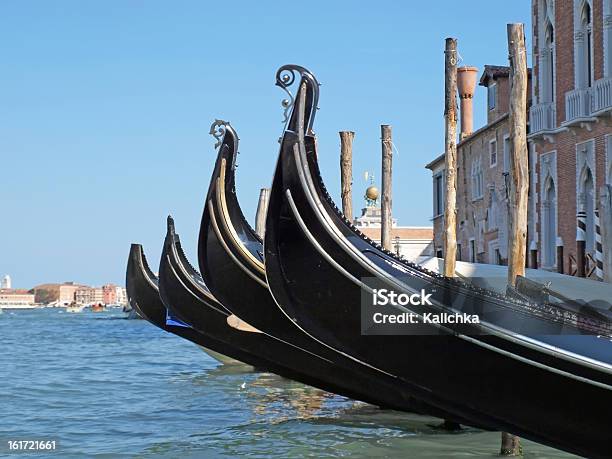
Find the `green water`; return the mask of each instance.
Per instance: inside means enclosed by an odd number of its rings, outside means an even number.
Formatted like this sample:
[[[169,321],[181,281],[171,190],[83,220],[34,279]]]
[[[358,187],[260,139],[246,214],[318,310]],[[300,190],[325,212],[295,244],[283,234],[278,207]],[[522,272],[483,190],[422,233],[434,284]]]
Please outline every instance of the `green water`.
[[[440,432],[432,427],[440,420],[380,409],[332,395],[265,373],[255,373],[242,366],[221,366],[192,344],[160,330],[141,320],[124,320],[121,312],[69,314],[55,308],[29,311],[6,311],[0,317],[0,456],[8,454],[7,440],[55,440],[58,446],[55,452],[17,453],[15,457],[96,458],[135,457],[199,458],[248,456],[253,457],[389,457],[395,458],[498,457],[500,434],[469,429],[459,433]],[[573,456],[524,440],[525,458],[564,458]]]

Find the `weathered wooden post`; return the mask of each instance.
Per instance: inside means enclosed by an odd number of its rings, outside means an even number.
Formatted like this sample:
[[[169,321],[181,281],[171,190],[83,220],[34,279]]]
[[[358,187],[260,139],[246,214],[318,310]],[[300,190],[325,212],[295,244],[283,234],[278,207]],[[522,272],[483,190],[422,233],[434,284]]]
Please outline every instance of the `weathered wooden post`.
[[[524,27],[522,23],[507,24],[507,33],[510,67],[510,97],[509,120],[510,128],[511,156],[510,167],[511,185],[509,194],[510,208],[508,251],[508,282],[509,286],[515,287],[517,276],[525,274],[528,198],[529,177],[528,172],[528,155],[526,133],[527,95],[527,58],[525,44]],[[502,431],[500,455],[515,456],[522,454],[519,437]]]
[[[270,188],[261,188],[259,198],[256,214],[256,225],[255,230],[258,235],[263,238],[265,230],[266,222],[266,217],[269,198]]]
[[[561,237],[557,237],[556,242],[556,250],[557,258],[556,256],[557,264],[557,272],[561,274],[564,274],[564,248],[563,241]]]
[[[603,256],[603,271],[604,281],[607,282],[612,283],[612,185],[604,185],[600,191],[600,203],[599,207],[600,213]]]
[[[341,189],[342,209],[343,213],[348,220],[352,222],[353,221],[352,200],[352,146],[355,133],[352,131],[341,131],[339,132],[341,143],[340,167],[341,171]]]
[[[382,157],[382,185],[381,208],[381,242],[384,249],[388,250],[392,250],[391,236],[392,218],[392,199],[391,195],[392,181],[392,129],[390,125],[381,125]]]
[[[446,183],[444,225],[444,276],[455,277],[457,244],[456,237],[456,173],[457,151],[457,106],[456,102],[457,84],[457,40],[453,38],[446,38],[445,49],[445,108],[444,112],[445,120],[445,167]]]
[[[586,277],[586,212],[580,210],[577,214],[576,241],[576,247],[577,251],[576,256],[576,263],[577,267],[576,276],[579,277]]]

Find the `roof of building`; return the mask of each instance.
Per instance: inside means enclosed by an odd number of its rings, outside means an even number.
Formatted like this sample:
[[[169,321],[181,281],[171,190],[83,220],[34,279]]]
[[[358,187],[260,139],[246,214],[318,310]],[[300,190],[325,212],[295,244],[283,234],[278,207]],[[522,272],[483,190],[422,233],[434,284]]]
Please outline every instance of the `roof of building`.
[[[434,166],[445,159],[445,153],[443,153],[437,157],[430,162],[424,167],[428,169],[433,169]]]
[[[484,86],[488,86],[489,80],[492,79],[494,80],[501,77],[505,78],[509,77],[510,70],[510,66],[485,65],[484,69],[479,82],[479,85]],[[531,68],[527,68],[528,76],[531,76]]]
[[[25,289],[9,289],[3,288],[5,289],[0,289],[0,294],[17,294],[21,295],[25,294],[29,294],[29,291]]]
[[[433,227],[395,227],[391,229],[391,238],[399,237],[401,239],[426,240],[428,241],[433,239]],[[381,227],[359,227],[359,230],[368,237],[373,240],[381,240]]]

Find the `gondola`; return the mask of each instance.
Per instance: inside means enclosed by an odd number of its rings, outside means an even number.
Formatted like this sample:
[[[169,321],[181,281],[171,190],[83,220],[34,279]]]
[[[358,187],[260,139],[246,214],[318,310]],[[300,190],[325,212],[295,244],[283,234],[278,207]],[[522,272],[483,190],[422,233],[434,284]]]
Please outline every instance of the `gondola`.
[[[234,314],[281,343],[292,367],[315,375],[321,382],[316,387],[329,390],[330,385],[334,387],[333,392],[384,407],[442,417],[455,423],[465,423],[465,419],[428,405],[412,397],[394,377],[381,373],[350,359],[323,345],[304,333],[289,320],[278,307],[268,290],[263,259],[262,241],[245,219],[238,202],[235,190],[235,163],[238,152],[238,135],[229,123],[217,119],[211,128],[211,132],[217,139],[218,154],[207,195],[199,234],[198,257],[202,278],[216,299]],[[338,361],[345,361],[339,366]]]
[[[224,342],[203,334],[178,320],[168,315],[167,310],[160,298],[159,294],[158,279],[150,269],[140,244],[132,244],[128,260],[126,275],[126,287],[129,303],[138,314],[152,324],[165,331],[172,333],[198,345],[207,353],[217,360],[226,363],[228,356],[238,361],[257,367],[264,367],[267,362],[255,356],[238,350]]]
[[[244,353],[256,354],[260,361],[256,366],[261,369],[334,393],[378,405],[387,407],[391,404],[395,408],[413,411],[423,408],[412,400],[404,400],[389,388],[374,384],[367,386],[374,392],[366,392],[364,388],[352,382],[350,373],[331,364],[327,360],[304,352],[300,349],[265,333],[239,331],[227,324],[234,318],[210,292],[200,275],[189,263],[182,250],[179,237],[175,232],[173,220],[169,217],[167,233],[159,269],[159,284],[160,296],[169,309],[179,318],[206,336],[220,341]],[[374,391],[385,389],[385,393],[380,395]],[[242,361],[253,363],[243,357]],[[341,383],[348,379],[350,383]]]
[[[268,207],[265,237],[266,278],[274,297],[287,316],[312,337],[359,362],[400,378],[413,395],[435,406],[492,428],[509,432],[561,449],[590,457],[610,457],[609,434],[612,430],[612,345],[608,322],[506,297],[426,270],[392,254],[365,237],[338,210],[325,188],[318,169],[312,127],[319,87],[311,73],[300,67],[284,66],[277,73],[277,84],[285,89],[299,76],[298,93],[292,101],[289,121],[283,136]],[[362,329],[362,300],[371,298],[375,285],[400,293],[413,294],[427,288],[432,305],[382,306],[377,310],[390,313],[414,313],[418,320],[408,334],[398,334],[400,325],[388,335],[370,334],[372,329]],[[440,317],[442,313],[453,314],[457,312],[482,315],[481,323],[443,324],[425,322],[425,313]]]

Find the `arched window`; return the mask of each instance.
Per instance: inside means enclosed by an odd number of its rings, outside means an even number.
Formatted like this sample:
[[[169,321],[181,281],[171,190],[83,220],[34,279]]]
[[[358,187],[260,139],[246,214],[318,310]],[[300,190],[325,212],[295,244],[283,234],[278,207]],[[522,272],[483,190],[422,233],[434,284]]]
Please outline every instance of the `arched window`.
[[[554,4],[550,4],[545,0],[539,0],[537,32],[538,54],[538,103],[553,103],[555,99],[555,33]]]
[[[554,28],[552,23],[548,22],[546,28],[545,37],[544,58],[543,75],[542,73],[543,83],[543,102],[554,102],[555,98],[555,81],[554,44]]]
[[[557,195],[555,185],[552,178],[549,176],[545,183],[543,200],[542,205],[542,246],[543,266],[550,267],[556,265],[556,249],[557,227]]]
[[[589,0],[582,0],[577,11],[575,10],[577,15],[575,19],[575,45],[576,57],[575,61],[576,69],[576,88],[582,88],[590,87],[594,84],[593,67],[593,38],[592,15],[592,8]]]

